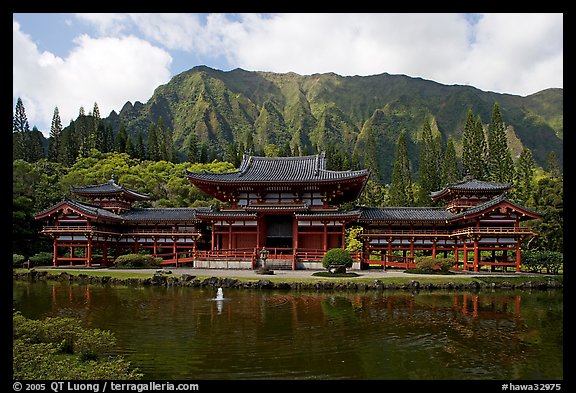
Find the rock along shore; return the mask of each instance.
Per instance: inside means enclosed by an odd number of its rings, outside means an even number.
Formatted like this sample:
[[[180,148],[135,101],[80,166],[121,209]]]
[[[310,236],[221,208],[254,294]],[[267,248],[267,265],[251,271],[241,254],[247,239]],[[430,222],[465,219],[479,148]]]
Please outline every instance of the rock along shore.
[[[422,282],[414,280],[404,283],[389,283],[376,279],[368,283],[364,282],[358,283],[350,280],[346,281],[331,282],[326,280],[308,282],[304,281],[284,282],[276,282],[268,279],[250,280],[250,281],[227,277],[209,277],[202,280],[191,274],[184,273],[179,276],[157,272],[151,278],[128,278],[124,279],[107,276],[94,276],[82,273],[75,275],[64,272],[57,274],[47,271],[37,271],[33,269],[22,273],[13,271],[13,279],[20,280],[53,280],[63,282],[71,282],[83,284],[142,286],[181,287],[196,287],[254,289],[309,290],[343,290],[352,291],[385,290],[467,290],[473,291],[483,289],[556,289],[564,287],[561,281],[551,279],[536,282],[526,281],[516,283],[504,280],[497,282],[483,282],[475,280],[468,282],[446,281],[434,283],[428,281]]]

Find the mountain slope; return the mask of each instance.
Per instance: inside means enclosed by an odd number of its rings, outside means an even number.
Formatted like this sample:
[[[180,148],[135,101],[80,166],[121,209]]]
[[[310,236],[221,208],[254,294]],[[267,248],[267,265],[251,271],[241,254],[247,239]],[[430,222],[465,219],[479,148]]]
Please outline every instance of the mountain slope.
[[[202,141],[209,142],[222,153],[230,143],[261,152],[269,143],[280,147],[287,144],[296,155],[336,146],[350,156],[355,151],[362,159],[367,151],[373,151],[383,181],[389,183],[397,138],[403,129],[409,138],[409,153],[416,169],[418,159],[415,148],[417,137],[427,116],[434,117],[445,142],[452,135],[459,146],[468,108],[488,125],[494,103],[498,102],[505,123],[511,128],[515,146],[513,150],[515,154],[525,146],[531,149],[537,165],[544,166],[549,152],[554,151],[562,163],[563,151],[563,89],[550,89],[525,97],[482,91],[471,86],[447,85],[403,75],[341,76],[332,73],[305,75],[290,73],[251,72],[239,69],[227,72],[199,66],[175,76],[169,83],[158,87],[147,103],[127,103],[118,114],[109,118],[116,128],[121,120],[125,122],[128,132],[134,133],[140,128],[146,138],[150,122],[157,123],[161,116],[165,126],[173,130],[176,149],[183,155],[188,138],[194,133]]]

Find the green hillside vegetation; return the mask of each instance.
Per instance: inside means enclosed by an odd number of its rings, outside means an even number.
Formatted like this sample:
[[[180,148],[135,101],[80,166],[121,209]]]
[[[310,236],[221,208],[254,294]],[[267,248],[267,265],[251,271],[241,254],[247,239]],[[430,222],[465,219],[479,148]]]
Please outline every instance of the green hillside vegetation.
[[[416,148],[418,133],[427,118],[435,119],[443,144],[452,136],[457,154],[462,151],[462,133],[468,109],[478,116],[486,128],[489,123],[494,103],[500,104],[513,156],[517,158],[524,147],[531,149],[537,167],[545,167],[549,152],[554,152],[559,162],[563,163],[563,89],[548,89],[526,97],[482,91],[470,86],[447,85],[403,75],[341,76],[332,73],[307,75],[289,73],[251,72],[239,69],[226,72],[200,66],[175,76],[169,83],[158,87],[147,103],[126,103],[119,113],[114,112],[102,120],[116,134],[123,124],[133,143],[140,132],[144,141],[148,141],[150,126],[160,123],[172,133],[177,162],[186,160],[188,144],[195,138],[206,153],[207,162],[217,159],[226,159],[227,152],[263,154],[265,149],[287,155],[305,155],[329,150],[333,146],[338,146],[340,154],[352,162],[352,155],[356,153],[359,165],[374,170],[382,184],[390,184],[394,157],[393,150],[401,132],[407,132],[407,144],[414,174],[418,174],[419,160]]]

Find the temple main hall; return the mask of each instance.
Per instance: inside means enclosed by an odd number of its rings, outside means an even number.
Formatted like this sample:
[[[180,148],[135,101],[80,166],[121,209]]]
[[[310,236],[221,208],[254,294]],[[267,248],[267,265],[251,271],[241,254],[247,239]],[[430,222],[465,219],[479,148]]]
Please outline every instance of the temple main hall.
[[[454,258],[454,268],[475,271],[482,269],[521,271],[521,245],[527,238],[537,235],[521,223],[525,221],[541,218],[540,214],[506,199],[512,185],[469,179],[448,185],[430,195],[431,199],[446,205],[442,207],[370,207],[353,205],[364,189],[369,176],[369,170],[334,171],[326,168],[326,156],[322,154],[294,157],[264,157],[245,155],[238,170],[224,173],[185,172],[189,183],[222,202],[219,207],[191,208],[140,208],[134,206],[135,202],[149,200],[149,195],[120,186],[113,178],[102,184],[72,188],[70,197],[35,215],[36,219],[46,221],[41,233],[53,239],[53,266],[111,266],[118,256],[131,253],[147,253],[162,258],[163,265],[202,268],[256,269],[260,266],[262,250],[266,249],[268,266],[274,269],[322,269],[322,258],[328,249],[345,247],[347,228],[361,226],[360,240],[364,249],[351,254],[354,260],[353,269],[415,267],[414,258],[419,254]],[[343,210],[343,204],[355,206],[352,210]]]

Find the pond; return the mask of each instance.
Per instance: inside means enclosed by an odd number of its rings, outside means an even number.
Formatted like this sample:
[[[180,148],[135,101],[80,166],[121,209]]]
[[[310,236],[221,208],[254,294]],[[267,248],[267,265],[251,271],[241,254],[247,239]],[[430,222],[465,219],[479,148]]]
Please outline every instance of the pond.
[[[477,292],[419,291],[327,291],[315,292],[243,289],[224,289],[219,297],[215,288],[106,286],[44,281],[35,282],[13,281],[13,308],[29,318],[42,319],[48,316],[80,317],[86,327],[110,330],[117,338],[119,351],[150,380],[497,380],[563,380],[563,292],[559,290],[482,290]]]

